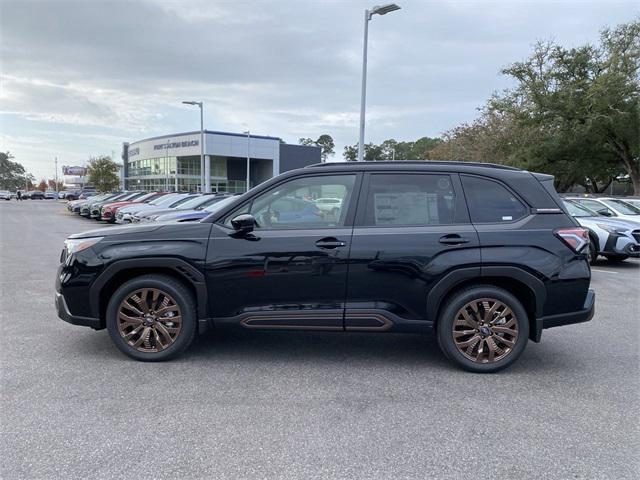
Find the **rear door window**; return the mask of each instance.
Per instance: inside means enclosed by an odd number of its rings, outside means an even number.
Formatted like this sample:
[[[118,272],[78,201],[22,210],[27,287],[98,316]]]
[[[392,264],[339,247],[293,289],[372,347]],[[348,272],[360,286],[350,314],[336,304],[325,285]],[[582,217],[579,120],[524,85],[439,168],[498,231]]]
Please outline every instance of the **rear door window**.
[[[450,175],[443,174],[372,174],[365,200],[363,226],[422,226],[451,224],[455,223],[456,203],[456,198]]]
[[[464,190],[472,222],[475,223],[502,223],[515,221],[522,218],[528,214],[529,210],[519,198],[502,184],[496,181],[480,177],[465,175],[461,175]]]

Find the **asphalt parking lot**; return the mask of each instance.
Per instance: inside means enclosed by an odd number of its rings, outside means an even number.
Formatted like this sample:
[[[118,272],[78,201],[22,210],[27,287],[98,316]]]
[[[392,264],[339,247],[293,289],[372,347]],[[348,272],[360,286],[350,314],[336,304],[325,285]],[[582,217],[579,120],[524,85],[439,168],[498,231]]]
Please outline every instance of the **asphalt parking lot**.
[[[444,359],[433,340],[424,336],[287,332],[212,333],[198,339],[188,353],[174,362],[156,364],[138,363],[120,354],[105,332],[68,325],[57,318],[53,305],[54,279],[63,240],[69,234],[98,227],[97,223],[72,215],[57,201],[0,202],[1,409],[0,477],[4,479],[39,478],[292,478],[311,479],[346,478],[485,478],[636,479],[640,474],[639,384],[640,262],[635,260],[611,267],[605,260],[593,268],[593,286],[597,294],[597,312],[592,322],[544,331],[541,344],[531,343],[514,367],[496,375],[476,375],[459,371]]]

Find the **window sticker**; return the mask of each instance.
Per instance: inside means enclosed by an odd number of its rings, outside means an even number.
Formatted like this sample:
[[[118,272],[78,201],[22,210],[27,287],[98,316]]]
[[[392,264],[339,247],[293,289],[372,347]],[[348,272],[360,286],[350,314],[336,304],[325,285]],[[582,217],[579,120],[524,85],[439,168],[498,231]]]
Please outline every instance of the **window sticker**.
[[[438,215],[435,195],[422,192],[404,192],[402,193],[378,193],[374,194],[374,199],[375,225],[425,225],[438,223]]]

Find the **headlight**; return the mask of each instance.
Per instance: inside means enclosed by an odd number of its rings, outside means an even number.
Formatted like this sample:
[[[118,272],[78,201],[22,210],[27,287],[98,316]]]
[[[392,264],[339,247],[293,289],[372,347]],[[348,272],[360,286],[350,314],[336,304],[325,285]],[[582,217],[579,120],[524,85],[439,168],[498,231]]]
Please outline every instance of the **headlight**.
[[[598,227],[610,233],[619,234],[624,234],[627,230],[627,229],[620,227],[614,227],[610,225],[602,224],[597,224]]]
[[[68,256],[74,253],[82,251],[94,245],[103,239],[105,237],[91,237],[93,238],[73,239],[66,239],[64,243],[65,243],[65,248]]]

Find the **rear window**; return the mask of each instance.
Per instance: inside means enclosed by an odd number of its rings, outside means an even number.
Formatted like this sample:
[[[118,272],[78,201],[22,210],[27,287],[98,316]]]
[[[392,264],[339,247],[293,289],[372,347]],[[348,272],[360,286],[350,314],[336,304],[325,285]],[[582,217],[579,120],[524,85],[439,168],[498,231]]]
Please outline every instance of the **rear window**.
[[[515,221],[522,218],[528,214],[528,208],[511,192],[503,185],[495,181],[479,177],[461,175],[462,181],[472,222],[477,223],[499,223]]]

